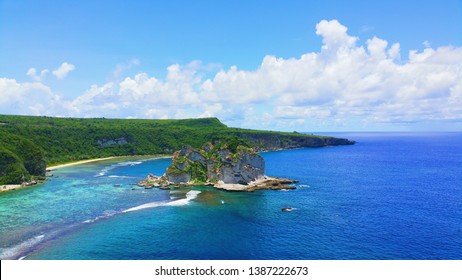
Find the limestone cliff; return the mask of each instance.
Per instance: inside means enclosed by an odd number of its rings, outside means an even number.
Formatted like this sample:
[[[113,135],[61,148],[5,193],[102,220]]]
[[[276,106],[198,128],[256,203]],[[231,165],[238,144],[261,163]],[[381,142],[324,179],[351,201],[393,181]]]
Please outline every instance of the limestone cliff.
[[[234,133],[235,136],[245,139],[254,148],[259,151],[288,149],[301,148],[311,148],[331,146],[349,145],[353,145],[357,142],[348,139],[324,136],[319,136],[296,133],[287,134],[279,133],[280,134],[265,132],[247,131],[243,130],[243,131]]]
[[[212,185],[217,188],[234,191],[252,191],[260,189],[274,189],[295,188],[289,185],[296,181],[265,176],[265,163],[263,158],[251,148],[243,145],[239,145],[235,146],[220,142],[214,145],[208,143],[200,149],[195,149],[189,146],[185,146],[179,151],[175,152],[171,164],[164,175],[160,177],[150,175],[144,180],[137,184],[146,187],[157,187],[166,188],[170,185]]]
[[[174,154],[172,163],[168,168],[166,174],[168,181],[175,183],[184,183],[188,182],[201,183],[209,182],[214,183],[221,181],[228,184],[247,184],[251,181],[263,176],[265,172],[265,167],[263,158],[252,149],[244,146],[238,146],[235,152],[228,148],[226,144],[215,146],[208,142],[202,149],[194,149],[190,146],[186,146]]]

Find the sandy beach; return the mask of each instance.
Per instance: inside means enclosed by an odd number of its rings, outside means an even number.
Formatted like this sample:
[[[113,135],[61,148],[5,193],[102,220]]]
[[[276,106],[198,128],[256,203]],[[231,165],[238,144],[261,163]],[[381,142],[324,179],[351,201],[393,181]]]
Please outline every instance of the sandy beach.
[[[94,162],[101,161],[118,158],[125,158],[130,157],[137,158],[135,157],[152,158],[171,158],[171,156],[167,155],[143,155],[141,156],[115,156],[103,158],[100,158],[84,160],[57,165],[47,167],[46,170],[48,171],[52,171],[60,168],[82,164]],[[0,185],[0,192],[3,192],[12,190],[16,190],[21,188],[30,186],[35,185],[37,185],[37,183],[32,183],[34,184],[14,184]]]
[[[0,188],[0,192],[8,191],[13,190],[14,190],[18,189],[22,187],[22,185],[18,184],[11,184],[9,185],[1,185]]]
[[[160,154],[162,155],[149,155],[129,156],[115,156],[103,158],[99,158],[84,160],[57,165],[46,167],[47,171],[50,171],[65,167],[71,166],[88,163],[112,159],[121,158],[130,158],[128,157],[134,158],[138,158],[136,157],[143,158],[154,158],[158,159],[163,158],[170,158],[173,156],[169,155],[164,155]]]
[[[54,170],[65,167],[77,165],[81,164],[94,162],[99,161],[112,159],[118,157],[112,156],[114,157],[99,158],[95,159],[83,160],[69,163],[57,165],[47,167],[47,170]]]

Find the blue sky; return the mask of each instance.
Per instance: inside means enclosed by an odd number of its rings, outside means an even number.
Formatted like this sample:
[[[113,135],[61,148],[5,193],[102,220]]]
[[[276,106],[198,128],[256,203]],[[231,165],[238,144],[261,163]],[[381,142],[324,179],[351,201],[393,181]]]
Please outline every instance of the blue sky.
[[[78,117],[159,118],[217,117],[230,126],[289,131],[420,130],[462,130],[462,1],[203,1],[0,1],[0,113]]]

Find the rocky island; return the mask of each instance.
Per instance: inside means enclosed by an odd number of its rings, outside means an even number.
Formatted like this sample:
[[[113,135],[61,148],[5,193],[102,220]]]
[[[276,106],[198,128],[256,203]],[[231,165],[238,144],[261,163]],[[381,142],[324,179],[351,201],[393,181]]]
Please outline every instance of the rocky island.
[[[246,191],[248,192],[263,189],[270,189],[275,190],[296,188],[292,185],[298,181],[282,178],[270,177],[265,175],[265,163],[263,158],[252,148],[244,144],[239,138],[236,138],[230,142],[207,143],[200,149],[195,149],[190,146],[185,146],[179,151],[175,152],[172,160],[172,164],[168,167],[165,174],[159,177],[151,174],[144,180],[138,183],[138,185],[146,188],[156,187],[163,188],[169,188],[173,186],[212,185],[216,188],[231,191]]]

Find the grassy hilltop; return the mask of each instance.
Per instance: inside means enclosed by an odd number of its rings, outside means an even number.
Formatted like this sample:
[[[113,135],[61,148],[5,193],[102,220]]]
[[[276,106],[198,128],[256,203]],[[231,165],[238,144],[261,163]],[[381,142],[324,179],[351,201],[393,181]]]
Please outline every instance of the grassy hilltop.
[[[0,115],[0,184],[20,183],[29,179],[31,175],[35,176],[44,175],[45,166],[87,159],[113,156],[136,155],[170,154],[186,145],[197,148],[210,141],[232,137],[239,137],[258,150],[269,149],[278,149],[300,147],[319,147],[329,145],[338,145],[349,144],[348,140],[329,137],[316,136],[294,133],[288,133],[241,129],[228,127],[215,118],[172,120],[116,119],[94,118],[64,118]]]

